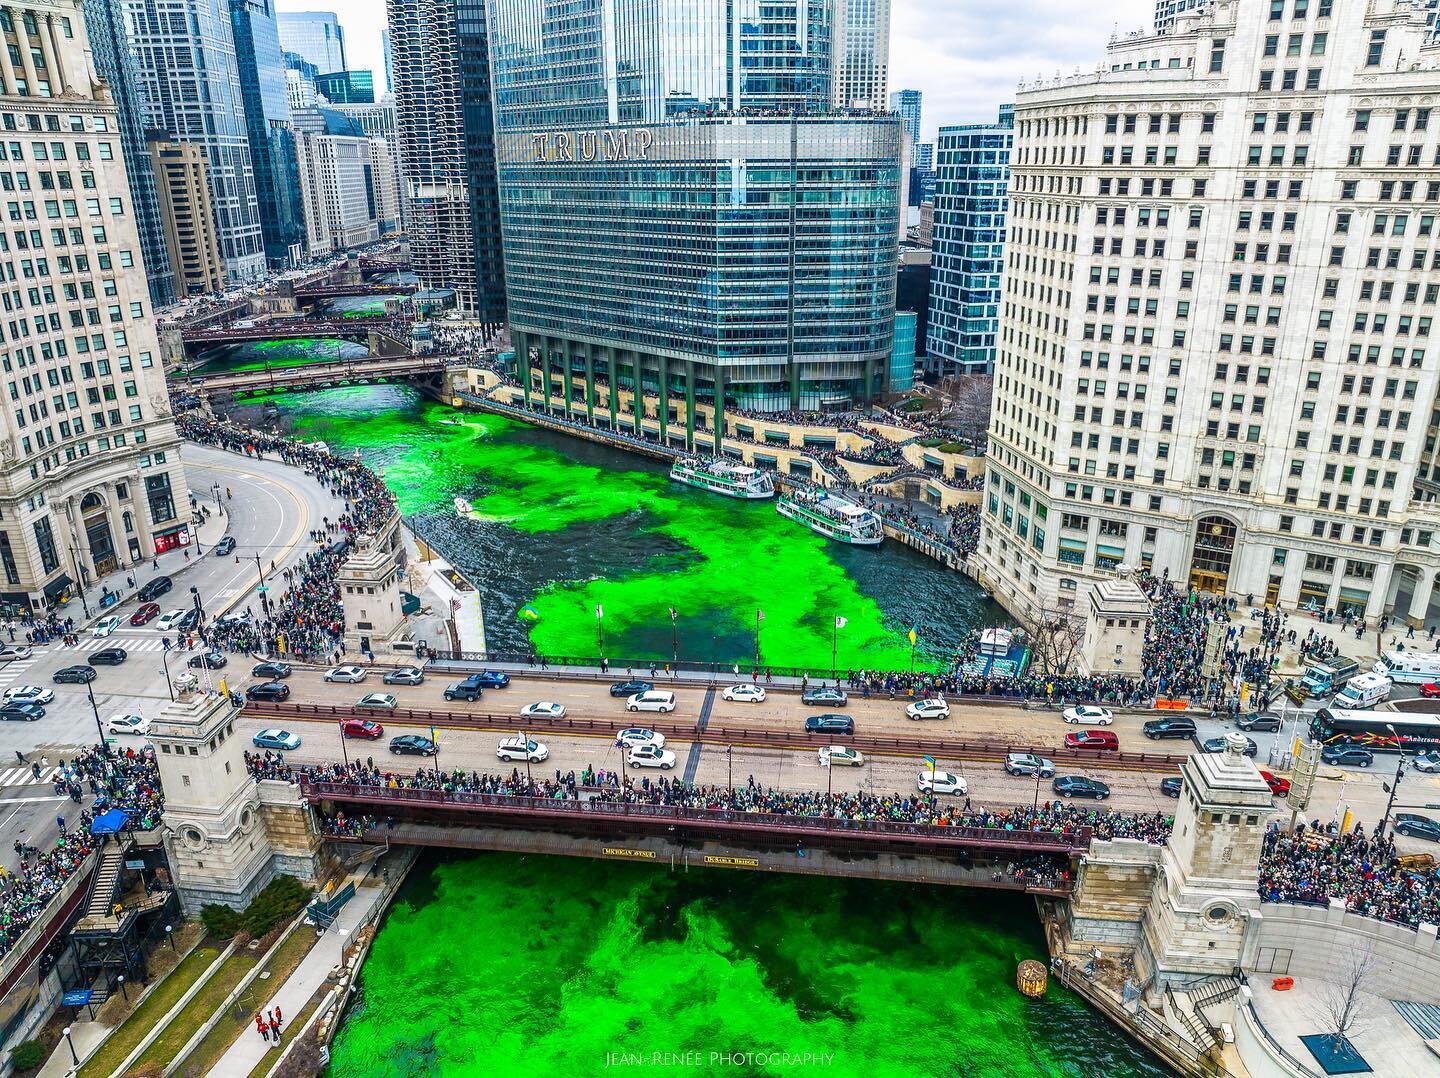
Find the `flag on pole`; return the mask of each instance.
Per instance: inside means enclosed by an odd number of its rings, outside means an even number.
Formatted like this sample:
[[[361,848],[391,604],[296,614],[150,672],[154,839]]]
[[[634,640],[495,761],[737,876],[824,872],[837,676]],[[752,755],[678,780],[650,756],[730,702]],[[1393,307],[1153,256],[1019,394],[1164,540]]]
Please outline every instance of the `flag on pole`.
[[[599,619],[603,618],[603,608],[601,605],[597,604],[595,608],[595,614],[598,620]]]
[[[672,621],[673,622],[678,620],[678,613],[675,607],[669,607],[669,615]]]
[[[847,619],[842,616],[836,616],[834,620],[835,628],[839,629],[845,627],[847,623]]]
[[[758,621],[763,621],[764,617],[763,610],[757,608],[756,616]]]
[[[917,627],[913,625],[908,634],[909,641],[914,647],[917,643],[918,639]]]
[[[430,728],[431,742],[438,746],[438,736],[436,730],[433,726]]]
[[[927,754],[922,756],[923,761],[928,764],[933,775],[936,770],[936,760],[930,755]]]

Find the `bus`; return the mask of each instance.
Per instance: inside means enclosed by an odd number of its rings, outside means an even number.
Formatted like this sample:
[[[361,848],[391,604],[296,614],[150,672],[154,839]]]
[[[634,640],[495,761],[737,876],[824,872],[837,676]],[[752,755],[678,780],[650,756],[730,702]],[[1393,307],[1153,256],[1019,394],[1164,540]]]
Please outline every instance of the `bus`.
[[[1429,653],[1405,650],[1407,651],[1386,651],[1372,668],[1375,673],[1383,674],[1396,683],[1426,683],[1440,680],[1440,653]]]
[[[1350,745],[1383,752],[1399,751],[1409,754],[1440,750],[1440,716],[1391,711],[1351,710],[1336,708],[1320,708],[1310,723],[1312,739],[1326,745]]]

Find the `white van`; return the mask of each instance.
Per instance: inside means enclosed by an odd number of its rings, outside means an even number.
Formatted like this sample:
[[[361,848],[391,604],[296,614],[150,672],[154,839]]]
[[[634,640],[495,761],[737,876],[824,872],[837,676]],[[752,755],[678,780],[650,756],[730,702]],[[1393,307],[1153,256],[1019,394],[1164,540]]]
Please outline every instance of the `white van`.
[[[628,697],[626,704],[627,710],[632,712],[641,711],[652,711],[666,713],[673,711],[676,705],[676,699],[673,692],[661,690],[651,690]]]
[[[1366,709],[1386,699],[1389,695],[1393,686],[1391,679],[1382,674],[1371,672],[1352,677],[1335,697],[1332,706],[1345,709]]]

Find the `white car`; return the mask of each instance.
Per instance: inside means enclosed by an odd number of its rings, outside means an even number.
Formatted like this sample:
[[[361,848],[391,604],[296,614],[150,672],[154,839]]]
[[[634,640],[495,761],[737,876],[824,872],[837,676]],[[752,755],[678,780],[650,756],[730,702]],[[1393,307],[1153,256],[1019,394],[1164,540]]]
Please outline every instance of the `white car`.
[[[654,767],[664,770],[672,769],[676,761],[675,752],[648,745],[631,748],[627,758],[631,768],[648,767]]]
[[[1102,707],[1085,705],[1068,708],[1063,711],[1062,716],[1066,723],[1073,724],[1108,726],[1113,723],[1114,716],[1110,710]]]
[[[334,667],[326,671],[323,677],[324,682],[356,683],[364,681],[367,675],[367,669],[354,665],[346,665]]]
[[[822,767],[843,766],[859,767],[864,765],[866,761],[863,753],[856,749],[844,746],[829,746],[820,748],[817,755],[819,763]]]
[[[106,733],[143,735],[147,733],[150,727],[150,721],[136,714],[116,714],[106,720],[105,727]]]
[[[185,617],[186,611],[182,609],[176,609],[165,612],[155,623],[155,629],[162,631],[168,631],[175,628],[179,622]]]
[[[666,713],[673,711],[676,705],[674,693],[663,690],[650,690],[645,692],[633,695],[627,698],[626,705],[627,710],[632,712],[641,711],[652,711]]]
[[[548,748],[545,744],[529,739],[517,737],[501,740],[497,749],[497,757],[504,761],[527,760],[532,763],[542,762],[549,758]]]
[[[628,748],[634,748],[642,746],[651,746],[662,749],[666,743],[663,735],[655,731],[645,728],[628,728],[617,733],[617,741]]]
[[[922,793],[949,794],[964,796],[968,795],[968,784],[964,778],[947,772],[936,771],[933,776],[927,772],[920,773],[917,779],[917,788]]]
[[[98,638],[108,637],[123,623],[118,615],[110,615],[100,620],[92,629],[92,636]]]
[[[906,708],[906,716],[912,720],[949,718],[950,710],[948,703],[942,698],[931,698],[914,702]]]
[[[48,704],[54,700],[54,692],[49,688],[26,684],[7,688],[2,696],[5,703],[33,703]]]
[[[524,705],[520,711],[520,716],[526,717],[563,718],[566,713],[565,707],[560,703],[547,701],[542,701]]]
[[[722,699],[728,701],[751,702],[764,702],[766,698],[766,691],[757,685],[749,684],[739,684],[727,688],[722,691]]]

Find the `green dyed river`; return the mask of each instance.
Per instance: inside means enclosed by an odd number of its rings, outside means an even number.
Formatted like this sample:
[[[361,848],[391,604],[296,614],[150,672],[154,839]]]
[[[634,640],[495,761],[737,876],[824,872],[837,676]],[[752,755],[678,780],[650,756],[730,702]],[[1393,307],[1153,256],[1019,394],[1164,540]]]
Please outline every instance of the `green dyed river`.
[[[1045,1000],[1027,1001],[1015,988],[1015,968],[1022,958],[1045,959],[1044,941],[1030,901],[957,889],[782,875],[733,875],[719,869],[675,875],[653,866],[501,854],[418,864],[380,931],[363,971],[361,992],[332,1049],[332,1078],[430,1076],[585,1076],[605,1073],[884,1076],[1060,1076],[1122,1078],[1169,1073],[1053,981]]]

